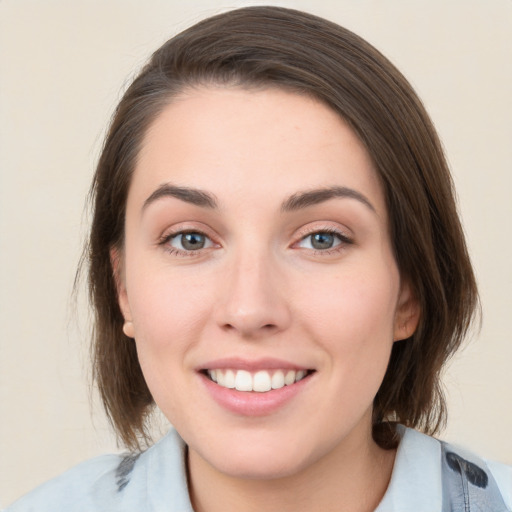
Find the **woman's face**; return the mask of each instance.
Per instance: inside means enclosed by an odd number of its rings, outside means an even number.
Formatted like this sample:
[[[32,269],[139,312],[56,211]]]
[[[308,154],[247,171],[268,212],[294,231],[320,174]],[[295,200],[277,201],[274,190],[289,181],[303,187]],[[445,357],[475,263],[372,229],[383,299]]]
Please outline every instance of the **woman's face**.
[[[277,90],[250,91],[237,88],[210,88],[188,90],[169,104],[147,132],[134,174],[127,203],[125,248],[120,256],[120,305],[128,324],[125,332],[134,337],[143,373],[156,403],[188,444],[190,457],[224,474],[261,478],[290,475],[329,457],[342,456],[371,444],[371,404],[382,381],[394,340],[409,337],[415,325],[414,309],[408,287],[401,282],[388,236],[388,219],[382,189],[367,152],[348,126],[329,108],[307,97]]]

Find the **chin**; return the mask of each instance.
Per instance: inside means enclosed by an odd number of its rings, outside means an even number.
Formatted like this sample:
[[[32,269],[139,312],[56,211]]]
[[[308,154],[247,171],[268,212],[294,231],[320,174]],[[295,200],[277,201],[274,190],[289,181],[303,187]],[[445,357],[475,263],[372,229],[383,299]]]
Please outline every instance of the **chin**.
[[[278,456],[274,455],[270,457],[255,456],[254,458],[246,458],[237,457],[230,460],[221,460],[215,469],[230,477],[255,480],[274,480],[289,477],[300,472],[307,464],[304,460],[300,460],[295,456],[290,457],[286,454],[280,454]]]
[[[214,443],[215,449],[202,450],[197,454],[213,469],[229,477],[256,480],[272,480],[289,477],[300,472],[313,462],[315,458],[312,453],[297,447],[301,445],[294,442],[256,442],[252,440],[247,440],[243,443],[231,443],[227,449],[221,448],[223,443]]]

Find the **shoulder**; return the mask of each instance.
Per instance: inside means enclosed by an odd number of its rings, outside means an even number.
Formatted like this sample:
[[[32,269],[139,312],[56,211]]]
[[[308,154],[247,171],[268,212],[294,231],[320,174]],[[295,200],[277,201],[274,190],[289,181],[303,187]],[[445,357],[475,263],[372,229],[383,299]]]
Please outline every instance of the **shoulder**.
[[[403,439],[412,451],[418,453],[418,448],[424,450],[427,446],[432,455],[431,460],[440,459],[440,468],[438,472],[441,478],[442,492],[445,502],[450,495],[452,500],[456,501],[461,498],[459,493],[463,492],[465,499],[475,504],[485,504],[489,507],[484,509],[499,511],[504,510],[512,510],[512,467],[495,461],[491,461],[480,457],[473,452],[461,446],[434,439],[409,429],[405,429]]]
[[[143,453],[101,456],[80,464],[54,479],[42,485],[7,508],[4,512],[54,512],[59,509],[68,512],[96,512],[135,511],[154,510],[154,501],[170,499],[166,492],[173,492],[173,499],[180,501],[188,497],[184,459],[184,444],[174,430]],[[168,482],[167,486],[161,485],[164,478]]]
[[[469,484],[480,486],[489,485],[489,482],[495,482],[506,503],[508,508],[512,508],[512,466],[500,462],[487,459],[476,454],[459,445],[439,441],[442,447],[443,461],[451,469],[457,473],[463,473]]]
[[[109,494],[109,488],[115,486],[117,469],[124,458],[118,455],[105,455],[90,460],[78,465],[59,476],[43,484],[7,508],[5,512],[25,512],[34,511],[42,512],[58,510],[80,511],[84,510],[96,510],[92,507],[95,497],[98,493],[103,497]]]
[[[485,461],[497,484],[499,488],[508,507],[512,510],[512,466],[503,464],[499,462],[486,460]]]

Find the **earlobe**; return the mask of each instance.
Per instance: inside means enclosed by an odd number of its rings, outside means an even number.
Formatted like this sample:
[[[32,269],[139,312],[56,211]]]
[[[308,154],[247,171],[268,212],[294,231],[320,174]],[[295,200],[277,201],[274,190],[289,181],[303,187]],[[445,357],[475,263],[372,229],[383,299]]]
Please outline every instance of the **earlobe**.
[[[406,339],[412,336],[416,330],[420,319],[420,310],[417,298],[414,295],[409,284],[404,282],[402,285],[395,315],[394,334],[394,341],[398,341]]]
[[[126,336],[130,338],[134,338],[135,336],[133,324],[132,322],[127,320],[123,325],[123,331]]]
[[[123,327],[123,331],[126,336],[132,338],[134,337],[134,327],[133,327],[131,311],[129,305],[125,282],[123,275],[122,263],[121,259],[122,257],[119,249],[115,248],[110,248],[110,259],[114,278],[116,287],[119,306],[122,314],[125,320]]]

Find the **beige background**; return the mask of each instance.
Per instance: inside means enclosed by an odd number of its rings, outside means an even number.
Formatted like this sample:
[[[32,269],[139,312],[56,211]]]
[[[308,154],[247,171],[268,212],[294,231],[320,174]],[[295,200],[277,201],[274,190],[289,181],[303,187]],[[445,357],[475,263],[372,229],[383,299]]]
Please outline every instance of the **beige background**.
[[[121,0],[74,1],[56,0],[0,0],[0,501],[4,506],[32,487],[90,456],[117,449],[98,406],[89,411],[87,315],[79,300],[79,327],[73,314],[70,294],[76,266],[87,224],[83,203],[106,123],[128,79],[151,52],[175,32],[202,18],[224,9],[254,3],[237,1]],[[361,34],[393,60],[416,87],[439,129],[453,170],[470,247],[481,288],[484,314],[483,328],[463,354],[453,362],[446,375],[451,415],[445,438],[466,445],[488,457],[512,463],[512,339],[509,321],[512,313],[512,93],[512,0],[422,0],[296,0],[277,3],[321,14]]]

